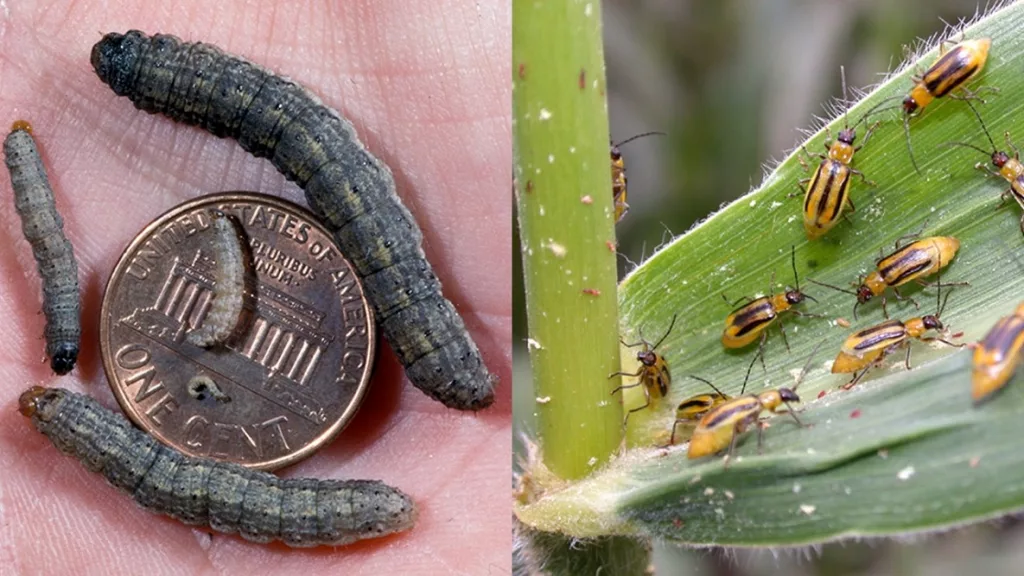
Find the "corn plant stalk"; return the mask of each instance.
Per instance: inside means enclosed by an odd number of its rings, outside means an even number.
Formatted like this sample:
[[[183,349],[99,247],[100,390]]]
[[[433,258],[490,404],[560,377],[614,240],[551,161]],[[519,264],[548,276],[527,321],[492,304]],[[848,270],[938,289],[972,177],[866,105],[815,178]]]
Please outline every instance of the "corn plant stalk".
[[[517,203],[521,234],[530,339],[530,358],[536,390],[538,431],[546,465],[561,478],[572,479],[584,476],[607,459],[621,439],[621,409],[608,393],[615,385],[607,376],[618,369],[616,278],[612,200],[599,5],[595,3],[515,1],[513,16],[513,64]]]
[[[829,374],[832,357],[850,332],[884,320],[877,298],[852,317],[853,296],[806,284],[807,277],[843,287],[872,269],[879,250],[890,250],[897,237],[923,229],[924,235],[953,235],[961,240],[961,252],[942,275],[943,283],[969,281],[971,286],[954,289],[942,320],[969,341],[980,338],[998,317],[1009,314],[1024,296],[1024,253],[1015,203],[996,209],[1007,182],[973,171],[974,163],[988,159],[971,149],[942,147],[948,141],[964,141],[990,148],[971,110],[961,101],[945,98],[931,104],[909,124],[921,175],[910,165],[898,111],[888,116],[852,164],[877,183],[874,188],[855,179],[850,189],[858,211],[819,241],[808,242],[801,226],[800,201],[788,197],[805,173],[795,152],[780,163],[758,188],[664,247],[625,278],[619,292],[624,334],[665,324],[678,312],[680,321],[661,349],[675,376],[668,399],[630,423],[629,435],[636,448],[585,480],[516,508],[517,517],[527,525],[584,538],[611,534],[654,536],[692,545],[779,546],[813,543],[853,535],[892,535],[941,528],[1006,514],[1024,508],[1024,455],[1018,447],[1024,428],[1024,377],[1018,376],[1000,396],[977,408],[970,403],[970,353],[946,346],[912,343],[914,369],[905,372],[900,352],[848,393],[836,390],[849,376]],[[789,353],[776,327],[770,328],[765,371],[756,365],[747,392],[792,385],[815,345],[825,343],[800,388],[807,428],[798,428],[786,415],[769,420],[763,455],[750,434],[727,470],[718,457],[689,461],[684,446],[669,449],[649,448],[666,442],[673,420],[672,407],[685,397],[709,390],[687,373],[709,378],[728,394],[738,394],[756,347],[727,352],[718,341],[729,309],[720,298],[776,292],[793,283],[789,262],[790,247],[795,245],[804,288],[819,300],[800,306],[825,318],[786,318]],[[1003,131],[1024,139],[1024,37],[1024,5],[1015,3],[993,12],[963,30],[965,38],[989,37],[993,41],[986,68],[968,87],[995,86],[1002,92],[976,105],[1001,149]],[[915,70],[929,67],[939,50],[933,46],[850,108],[851,125],[881,100],[907,94]],[[903,292],[921,304],[889,302],[889,313],[901,320],[937,311],[936,290],[912,287]],[[803,143],[812,152],[822,151],[823,129]],[[841,114],[828,124],[834,136],[845,122]],[[634,366],[624,351],[624,370]],[[639,399],[627,396],[627,407]]]
[[[623,438],[621,404],[609,394],[621,379],[608,377],[619,368],[614,212],[612,202],[600,12],[598,2],[540,2],[516,0],[513,5],[513,102],[515,150],[515,183],[528,315],[530,360],[537,399],[536,419],[544,466],[560,479],[579,479],[606,463]],[[648,552],[635,542],[614,538],[576,549],[562,535],[534,533],[523,538],[532,540],[535,568],[542,564],[548,573],[590,572],[610,562],[617,573],[643,573]]]

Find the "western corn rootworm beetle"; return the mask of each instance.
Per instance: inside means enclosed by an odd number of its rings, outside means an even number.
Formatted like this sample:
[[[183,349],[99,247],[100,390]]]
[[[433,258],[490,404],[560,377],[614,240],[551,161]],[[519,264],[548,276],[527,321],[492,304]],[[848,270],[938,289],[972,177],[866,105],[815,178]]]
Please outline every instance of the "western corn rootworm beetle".
[[[637,352],[636,357],[640,365],[636,373],[617,372],[610,374],[609,378],[617,376],[628,376],[638,379],[632,384],[625,384],[617,387],[611,392],[614,394],[628,388],[642,386],[646,401],[643,405],[629,410],[623,420],[623,427],[627,422],[630,414],[651,406],[652,400],[656,402],[668,394],[671,378],[667,362],[656,350],[661,345],[671,332],[678,316],[674,315],[669,327],[663,336],[653,346],[644,339],[641,331],[641,341],[633,344],[621,343],[627,347],[643,346],[641,350]]]

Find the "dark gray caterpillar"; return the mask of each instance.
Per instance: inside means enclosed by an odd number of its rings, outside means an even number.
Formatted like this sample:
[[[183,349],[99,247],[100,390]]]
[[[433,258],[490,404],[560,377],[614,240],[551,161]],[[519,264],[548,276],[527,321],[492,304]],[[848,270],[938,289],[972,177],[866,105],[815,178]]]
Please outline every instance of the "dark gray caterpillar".
[[[10,174],[14,195],[15,207],[21,219],[24,236],[31,245],[42,282],[46,348],[52,370],[61,376],[71,371],[77,360],[81,332],[78,269],[71,243],[63,233],[63,221],[56,209],[53,193],[28,123],[23,121],[16,121],[4,142],[5,161]]]
[[[441,294],[441,286],[421,250],[421,231],[397,196],[391,170],[363,147],[350,123],[304,88],[257,65],[204,43],[185,43],[172,35],[149,36],[134,30],[125,34],[109,33],[92,48],[91,62],[98,76],[119,95],[129,97],[137,108],[202,128],[219,137],[235,138],[248,153],[269,159],[280,172],[305,190],[308,202],[334,232],[337,241],[361,277],[384,334],[416,387],[450,407],[475,411],[493,403],[493,380],[454,306]]]
[[[246,261],[247,252],[246,247],[232,218],[217,209],[212,215],[210,234],[212,238],[208,245],[212,247],[214,258],[214,293],[211,305],[203,320],[201,325],[188,333],[187,340],[194,345],[206,348],[225,343],[231,336],[242,317],[247,268],[251,268],[251,264]]]
[[[124,417],[106,409],[92,398],[63,389],[34,386],[21,394],[18,411],[31,419],[36,429],[46,435],[59,450],[80,460],[90,470],[100,473],[114,486],[126,492],[144,509],[173,517],[187,524],[207,525],[220,532],[237,533],[249,541],[264,543],[279,540],[292,547],[347,544],[360,539],[374,538],[412,528],[417,511],[409,496],[381,482],[360,480],[281,479],[269,473],[247,469],[236,464],[188,456],[161,444],[149,435],[133,427]]]

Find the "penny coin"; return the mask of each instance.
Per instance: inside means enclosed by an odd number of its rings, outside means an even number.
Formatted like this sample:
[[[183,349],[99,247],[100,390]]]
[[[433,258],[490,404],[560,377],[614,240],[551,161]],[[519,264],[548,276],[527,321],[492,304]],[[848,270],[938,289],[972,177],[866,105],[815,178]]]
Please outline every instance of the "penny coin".
[[[248,192],[229,192],[200,197],[173,208],[145,227],[126,248],[108,281],[101,309],[100,345],[104,368],[115,397],[132,422],[164,443],[192,456],[209,457],[270,471],[300,461],[331,441],[352,419],[367,389],[376,353],[376,332],[373,313],[354,269],[316,217],[299,206],[274,197]],[[201,326],[212,304],[215,282],[215,236],[210,230],[218,210],[240,223],[251,253],[254,276],[246,285],[242,318],[225,345],[206,349],[190,343],[187,335]],[[209,393],[197,393],[196,382],[204,382]]]

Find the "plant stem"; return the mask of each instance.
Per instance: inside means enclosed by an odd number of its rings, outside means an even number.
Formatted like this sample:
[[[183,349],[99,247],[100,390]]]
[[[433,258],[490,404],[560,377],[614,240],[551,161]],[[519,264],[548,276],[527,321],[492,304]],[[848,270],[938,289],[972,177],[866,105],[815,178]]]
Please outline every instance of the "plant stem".
[[[621,406],[611,391],[619,382],[607,376],[619,369],[614,231],[599,3],[565,2],[538,2],[516,0],[513,7],[513,62],[516,195],[521,234],[533,379],[536,391],[538,432],[546,466],[563,479],[582,478],[607,460],[622,439]]]
[[[580,479],[607,461],[623,439],[621,402],[610,393],[621,381],[607,376],[619,370],[616,260],[600,10],[599,2],[513,1],[513,108],[516,151],[515,178],[530,339],[529,346],[537,404],[536,418],[544,465],[562,479]],[[601,566],[622,574],[642,574],[649,554],[639,541],[626,538],[606,538],[578,547],[561,534],[528,531],[521,539],[542,558],[543,572],[554,574],[592,573]]]

